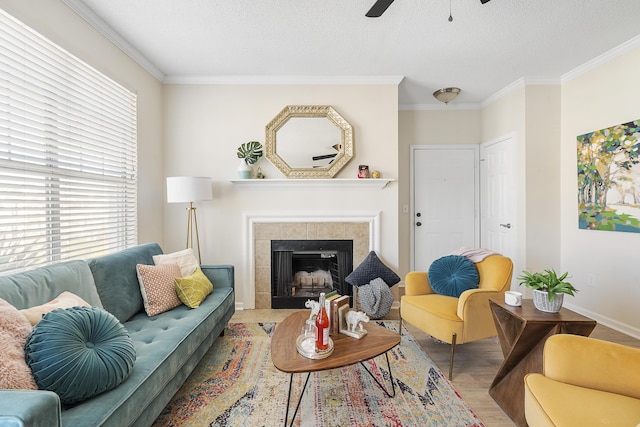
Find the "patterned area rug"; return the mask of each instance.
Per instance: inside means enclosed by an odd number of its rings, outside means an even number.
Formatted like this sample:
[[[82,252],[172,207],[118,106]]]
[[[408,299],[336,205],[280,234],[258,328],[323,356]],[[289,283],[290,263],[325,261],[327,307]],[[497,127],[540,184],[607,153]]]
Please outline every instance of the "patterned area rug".
[[[311,374],[294,426],[443,426],[469,426],[480,427],[484,425],[474,413],[406,329],[404,329],[401,344],[388,353],[396,389],[396,397],[388,398],[367,372],[358,364],[339,369]],[[270,339],[275,323],[233,323],[228,325],[224,336],[219,338],[156,421],[153,426],[279,426],[284,424],[290,374],[279,372],[273,365],[270,356]],[[371,372],[390,387],[386,359],[382,356],[364,363]],[[295,374],[289,416],[293,414],[306,374]],[[383,321],[378,323],[392,330],[398,331],[398,321]]]

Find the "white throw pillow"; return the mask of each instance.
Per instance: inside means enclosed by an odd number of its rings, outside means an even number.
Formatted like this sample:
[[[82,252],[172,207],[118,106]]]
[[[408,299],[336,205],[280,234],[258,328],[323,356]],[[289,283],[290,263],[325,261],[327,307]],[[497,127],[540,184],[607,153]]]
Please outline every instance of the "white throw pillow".
[[[174,253],[157,255],[153,256],[154,265],[171,264],[178,264],[181,272],[181,277],[191,276],[199,266],[198,260],[196,258],[192,248],[188,248]]]
[[[68,291],[65,291],[59,295],[53,300],[45,304],[20,310],[20,313],[25,316],[34,327],[42,318],[45,314],[58,308],[64,309],[79,306],[89,307],[90,305],[80,297]]]

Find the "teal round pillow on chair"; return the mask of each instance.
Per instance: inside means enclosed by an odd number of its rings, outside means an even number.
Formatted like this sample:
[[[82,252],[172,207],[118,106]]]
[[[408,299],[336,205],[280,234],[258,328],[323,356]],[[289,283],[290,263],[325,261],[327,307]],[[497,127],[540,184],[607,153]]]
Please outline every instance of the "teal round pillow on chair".
[[[429,283],[431,287],[436,293],[454,297],[458,297],[466,290],[477,288],[479,283],[479,275],[477,269],[472,261],[463,256],[455,255],[449,255],[440,258],[434,261],[429,268],[428,275]]]
[[[47,313],[34,328],[25,345],[26,360],[40,389],[52,391],[58,394],[63,404],[74,404],[116,387],[128,377],[133,367],[136,355],[132,340],[123,325],[109,312],[97,307],[74,307],[67,309],[57,309]]]

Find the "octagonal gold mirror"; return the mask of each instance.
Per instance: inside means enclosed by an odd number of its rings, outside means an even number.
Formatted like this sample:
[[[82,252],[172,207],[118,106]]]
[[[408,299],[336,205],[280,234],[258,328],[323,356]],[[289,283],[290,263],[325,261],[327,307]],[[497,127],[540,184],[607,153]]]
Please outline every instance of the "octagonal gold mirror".
[[[353,128],[332,106],[289,105],[285,107],[266,127],[265,157],[288,178],[331,178],[343,168],[353,157]]]

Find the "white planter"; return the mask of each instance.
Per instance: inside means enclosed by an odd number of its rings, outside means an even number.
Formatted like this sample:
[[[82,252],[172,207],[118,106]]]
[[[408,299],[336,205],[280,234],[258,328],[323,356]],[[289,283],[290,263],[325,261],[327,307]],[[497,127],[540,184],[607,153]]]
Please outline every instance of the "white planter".
[[[555,313],[559,312],[562,306],[563,302],[563,298],[564,294],[556,294],[554,301],[549,301],[547,291],[533,290],[533,298],[534,306],[539,310],[545,312]]]
[[[239,159],[240,161],[237,169],[238,173],[238,177],[241,179],[247,179],[251,178],[251,166],[246,163],[244,159]]]

